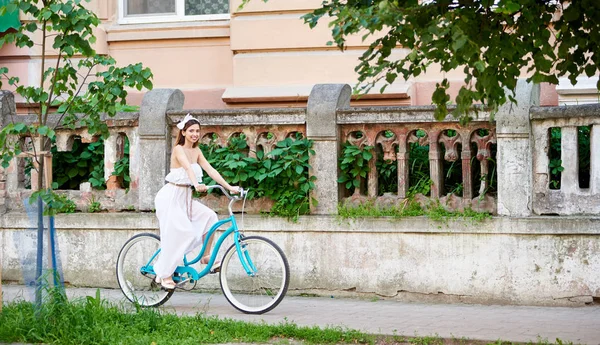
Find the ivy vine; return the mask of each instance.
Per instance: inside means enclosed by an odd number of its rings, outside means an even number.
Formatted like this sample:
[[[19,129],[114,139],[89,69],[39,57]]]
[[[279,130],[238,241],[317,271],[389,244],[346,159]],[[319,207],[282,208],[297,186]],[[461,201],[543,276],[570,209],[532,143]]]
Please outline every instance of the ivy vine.
[[[214,140],[208,144],[201,144],[200,147],[208,161],[229,183],[239,185],[250,190],[248,198],[255,198],[266,197],[276,202],[270,211],[271,215],[281,216],[296,221],[299,215],[308,214],[311,204],[317,204],[316,200],[309,198],[310,191],[314,189],[316,177],[309,175],[309,156],[316,154],[312,148],[313,142],[298,134],[278,142],[273,150],[267,153],[261,150],[255,151],[255,157],[249,156],[249,148],[246,141],[246,136],[242,135],[230,138],[227,146],[221,148]],[[207,176],[204,182],[208,184],[214,184],[213,180]]]

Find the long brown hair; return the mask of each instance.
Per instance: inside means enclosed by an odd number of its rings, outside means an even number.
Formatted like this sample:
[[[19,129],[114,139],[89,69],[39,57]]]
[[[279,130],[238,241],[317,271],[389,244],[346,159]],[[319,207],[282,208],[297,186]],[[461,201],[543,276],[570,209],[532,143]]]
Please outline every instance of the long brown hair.
[[[196,124],[200,126],[200,124],[198,120],[194,119],[189,119],[185,124],[183,129],[179,131],[177,137],[176,141],[176,145],[180,145],[183,146],[185,142],[185,138],[182,133],[188,129],[191,126]],[[193,143],[193,148],[197,147],[199,143],[200,140],[196,141],[198,142]]]

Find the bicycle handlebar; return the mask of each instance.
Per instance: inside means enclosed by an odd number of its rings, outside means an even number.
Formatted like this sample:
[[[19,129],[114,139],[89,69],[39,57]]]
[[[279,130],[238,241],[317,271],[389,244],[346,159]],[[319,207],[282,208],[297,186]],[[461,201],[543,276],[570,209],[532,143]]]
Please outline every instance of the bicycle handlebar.
[[[232,196],[223,186],[219,185],[212,185],[208,186],[205,187],[207,187],[207,191],[211,189],[220,189],[223,193],[226,196],[230,199],[235,199],[240,200],[244,198],[247,195],[248,191],[243,189],[242,187],[239,187],[239,193],[236,195]]]

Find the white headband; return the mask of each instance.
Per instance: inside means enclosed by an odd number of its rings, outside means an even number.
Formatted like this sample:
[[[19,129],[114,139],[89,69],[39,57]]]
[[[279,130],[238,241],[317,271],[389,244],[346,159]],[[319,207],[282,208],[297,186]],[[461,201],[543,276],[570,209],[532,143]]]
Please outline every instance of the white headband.
[[[194,116],[193,118],[189,113],[183,118],[183,120],[179,122],[176,126],[181,130],[183,130],[186,123],[191,120],[195,120]]]

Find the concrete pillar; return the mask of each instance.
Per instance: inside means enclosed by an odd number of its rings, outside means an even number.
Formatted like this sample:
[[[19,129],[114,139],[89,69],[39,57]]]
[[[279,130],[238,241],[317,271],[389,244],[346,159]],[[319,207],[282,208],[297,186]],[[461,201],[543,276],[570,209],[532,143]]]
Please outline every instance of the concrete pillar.
[[[117,161],[117,140],[119,135],[117,131],[111,130],[109,133],[109,137],[104,140],[104,178],[107,184],[113,173],[115,164]]]
[[[600,194],[600,125],[595,123],[592,127],[590,140],[591,150],[590,157],[591,161],[590,182],[590,186],[591,194]]]
[[[339,197],[338,173],[339,137],[339,128],[337,124],[337,109],[350,107],[351,89],[348,84],[318,84],[313,87],[308,100],[306,122],[307,138],[314,141],[314,148],[316,155],[310,157],[311,170],[310,174],[317,177],[312,195],[318,202],[318,206],[311,206],[311,214],[336,214]]]
[[[531,138],[530,107],[539,105],[540,91],[539,84],[528,83],[524,80],[518,80],[515,97],[518,103],[514,104],[508,102],[500,108],[496,116],[498,187],[498,214],[508,216],[519,217],[532,215],[532,202],[533,188]]]
[[[163,186],[168,167],[168,126],[166,116],[167,111],[183,109],[184,95],[180,90],[174,89],[155,89],[145,94],[142,103],[140,110],[139,125],[139,149],[133,157],[130,150],[130,159],[134,159],[137,161],[133,165],[138,167],[139,179],[139,206],[140,210],[152,210],[154,207],[154,198],[159,189]]]

